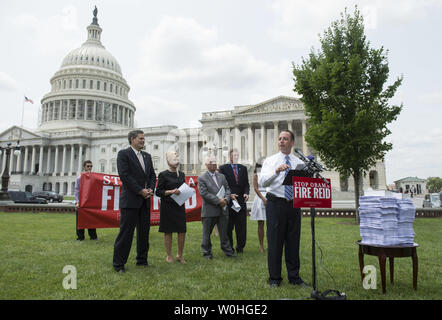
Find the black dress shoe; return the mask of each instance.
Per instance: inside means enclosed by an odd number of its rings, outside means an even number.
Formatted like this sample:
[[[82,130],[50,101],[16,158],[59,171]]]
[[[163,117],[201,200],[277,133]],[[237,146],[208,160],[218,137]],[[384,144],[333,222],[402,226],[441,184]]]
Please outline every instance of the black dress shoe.
[[[289,281],[289,283],[296,286],[304,287],[308,287],[310,286],[306,283],[300,278],[296,279],[298,280],[293,280]]]
[[[120,268],[114,268],[117,273],[125,273],[125,271],[124,267]]]
[[[280,286],[280,283],[271,283],[269,284],[270,288],[276,288]]]
[[[136,266],[139,266],[148,267],[148,262],[138,262],[137,261]]]

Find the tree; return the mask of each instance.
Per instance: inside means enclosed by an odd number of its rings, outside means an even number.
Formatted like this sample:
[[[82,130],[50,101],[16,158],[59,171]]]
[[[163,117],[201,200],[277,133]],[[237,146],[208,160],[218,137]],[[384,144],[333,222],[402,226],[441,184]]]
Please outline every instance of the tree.
[[[301,100],[304,104],[309,126],[306,135],[306,141],[316,151],[327,166],[336,170],[343,176],[353,176],[355,188],[356,219],[359,224],[359,216],[358,212],[361,178],[378,160],[383,160],[386,152],[392,149],[392,144],[383,141],[391,132],[386,125],[396,119],[403,106],[389,106],[388,101],[393,96],[403,80],[402,76],[384,89],[389,73],[387,57],[388,50],[371,48],[364,33],[363,18],[356,6],[353,17],[346,10],[341,15],[341,19],[333,22],[320,38],[321,49],[316,52],[312,49],[308,58],[303,58],[300,66],[293,65],[294,91],[302,95]]]
[[[429,177],[427,180],[426,186],[430,193],[432,193],[442,191],[442,178],[438,177]]]

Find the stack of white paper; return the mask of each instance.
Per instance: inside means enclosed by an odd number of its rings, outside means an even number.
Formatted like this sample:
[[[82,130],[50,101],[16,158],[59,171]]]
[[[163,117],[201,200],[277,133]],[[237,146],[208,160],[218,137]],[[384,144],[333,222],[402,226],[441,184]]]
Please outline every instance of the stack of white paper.
[[[414,233],[412,225],[415,215],[416,210],[412,201],[409,198],[404,200],[391,197],[373,196],[364,196],[360,198],[360,205],[359,209],[360,217],[360,232],[363,243],[378,245],[391,245],[412,244],[414,241]]]

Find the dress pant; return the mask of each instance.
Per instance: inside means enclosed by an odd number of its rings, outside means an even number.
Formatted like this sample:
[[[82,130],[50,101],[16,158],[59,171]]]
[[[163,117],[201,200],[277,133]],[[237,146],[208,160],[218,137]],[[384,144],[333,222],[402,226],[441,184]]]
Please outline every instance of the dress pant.
[[[229,208],[229,218],[228,222],[227,233],[230,243],[233,249],[233,229],[235,229],[236,239],[236,248],[237,252],[242,252],[244,247],[246,243],[247,225],[247,221],[246,214],[247,210],[243,207],[238,213],[231,208]]]
[[[77,240],[84,240],[85,238],[84,229],[78,229],[78,209],[76,209],[76,228]],[[96,229],[88,229],[88,234],[90,238],[90,239],[94,240],[98,238],[97,237]]]
[[[120,231],[115,241],[114,248],[113,265],[116,270],[123,268],[129,257],[135,226],[137,230],[137,254],[136,259],[137,263],[147,263],[147,256],[149,248],[150,215],[150,207],[147,206],[147,201],[143,201],[143,204],[141,208],[120,208]]]
[[[203,256],[212,256],[212,244],[210,238],[212,232],[215,225],[217,223],[219,233],[220,241],[221,248],[226,255],[230,256],[234,254],[234,252],[232,248],[229,240],[227,234],[228,216],[222,215],[223,216],[211,217],[204,217],[201,219],[203,228],[202,229],[202,242],[201,246],[203,254]]]
[[[281,272],[283,247],[285,247],[285,260],[289,282],[293,282],[299,279],[299,272],[300,264],[299,253],[301,222],[301,212],[300,208],[293,208],[293,201],[288,202],[281,198],[276,198],[279,200],[270,200],[267,195],[266,213],[266,217],[268,249],[268,258],[269,280],[270,284],[278,284],[282,281]]]

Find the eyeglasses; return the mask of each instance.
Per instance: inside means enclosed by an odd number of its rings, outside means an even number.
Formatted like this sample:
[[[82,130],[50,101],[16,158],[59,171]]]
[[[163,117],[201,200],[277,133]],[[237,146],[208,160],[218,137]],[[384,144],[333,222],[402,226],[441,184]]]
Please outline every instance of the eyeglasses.
[[[84,167],[88,168],[92,168],[94,166],[90,165],[87,165]]]

